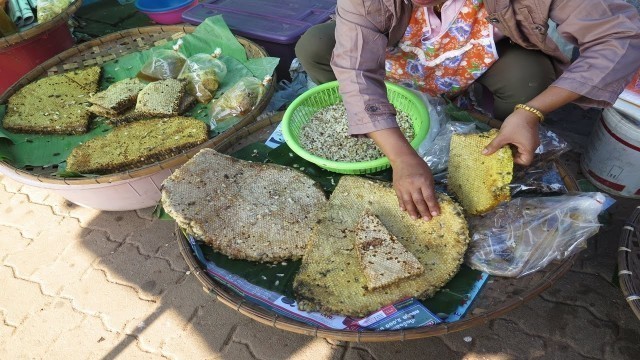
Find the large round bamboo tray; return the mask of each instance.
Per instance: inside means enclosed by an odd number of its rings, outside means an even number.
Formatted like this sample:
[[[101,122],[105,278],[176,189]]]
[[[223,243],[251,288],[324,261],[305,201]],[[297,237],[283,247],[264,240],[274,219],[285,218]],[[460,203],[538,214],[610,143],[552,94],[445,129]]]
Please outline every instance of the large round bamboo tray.
[[[21,183],[53,190],[74,203],[95,209],[114,211],[138,209],[155,205],[160,200],[160,184],[176,168],[183,164],[204,147],[214,147],[253,121],[266,107],[274,92],[274,86],[269,86],[266,92],[254,109],[243,117],[240,122],[221,134],[197,147],[171,158],[133,170],[108,175],[82,178],[60,178],[52,175],[55,170],[39,167],[24,169],[18,169],[6,162],[0,162],[0,172]],[[29,72],[0,96],[0,104],[6,104],[10,96],[26,85],[42,77],[85,67],[102,64],[121,56],[153,47],[184,36],[194,31],[195,27],[186,25],[155,26],[132,29],[111,34],[79,45],[57,55]],[[236,37],[246,50],[248,58],[267,57],[267,53],[263,48],[251,41],[241,37]]]
[[[513,278],[491,277],[477,297],[467,315],[457,322],[413,329],[389,331],[359,331],[325,329],[303,323],[280,315],[248,301],[223,284],[212,279],[195,256],[187,239],[179,227],[176,227],[175,235],[181,252],[192,272],[203,285],[204,290],[216,299],[238,312],[266,325],[296,333],[336,340],[358,342],[377,342],[400,341],[423,338],[451,333],[484,324],[509,312],[529,301],[550,287],[570,269],[577,255],[550,264],[541,270],[521,278]],[[249,136],[279,121],[279,118],[269,118],[253,124],[225,140],[217,146],[218,151],[223,152]],[[556,164],[569,191],[579,191],[578,184],[561,163]],[[496,123],[485,118],[476,118],[492,126]]]
[[[618,265],[620,286],[626,299],[636,316],[640,319],[640,205],[636,208],[623,228],[619,245]]]
[[[82,0],[75,0],[62,12],[50,20],[21,32],[5,37],[0,37],[0,83],[0,93],[37,65],[49,59],[54,55],[72,47],[74,42],[67,24],[68,19],[82,6]]]

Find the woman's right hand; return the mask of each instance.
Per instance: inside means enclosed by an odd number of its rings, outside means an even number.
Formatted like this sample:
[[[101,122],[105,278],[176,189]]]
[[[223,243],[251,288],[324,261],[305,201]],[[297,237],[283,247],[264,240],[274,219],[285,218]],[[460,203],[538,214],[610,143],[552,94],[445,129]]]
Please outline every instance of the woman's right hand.
[[[421,218],[425,220],[429,220],[440,213],[440,209],[435,192],[434,181],[430,168],[411,146],[398,127],[388,129],[380,130],[367,134],[370,138],[374,140],[384,154],[389,158],[393,171],[393,185],[397,195],[400,208],[415,219]]]
[[[405,211],[414,219],[421,218],[428,221],[433,217],[439,215],[440,210],[435,192],[434,181],[431,170],[423,159],[414,152],[412,156],[404,157],[395,159],[392,163],[393,173],[393,185],[397,195],[400,208]]]

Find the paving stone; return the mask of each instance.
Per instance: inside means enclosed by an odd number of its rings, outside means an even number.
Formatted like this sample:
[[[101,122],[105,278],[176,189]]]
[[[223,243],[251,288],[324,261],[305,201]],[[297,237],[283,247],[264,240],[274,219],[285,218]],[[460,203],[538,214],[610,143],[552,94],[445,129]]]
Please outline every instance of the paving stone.
[[[443,341],[436,337],[423,339],[413,340],[401,343],[400,342],[390,343],[371,343],[351,344],[345,353],[344,360],[385,359],[453,359],[460,358],[462,354],[454,353]]]
[[[143,255],[154,256],[163,248],[169,244],[172,244],[176,242],[174,231],[175,231],[175,222],[156,219],[155,220],[147,222],[147,227],[134,230],[126,240],[127,243],[135,244]]]
[[[504,319],[497,319],[491,322],[491,332],[486,332],[475,337],[472,337],[472,351],[478,353],[502,353],[517,358],[533,359],[541,356],[545,354],[545,343],[543,338],[538,336],[533,336],[524,332],[517,324],[512,321]]]
[[[178,243],[175,240],[162,246],[157,254],[157,256],[166,260],[170,263],[171,268],[178,271],[185,272],[189,271],[189,267],[180,251]]]
[[[495,334],[489,324],[484,324],[457,332],[436,337],[441,340],[453,351],[461,353],[466,353],[472,350],[474,345],[478,343],[478,340],[485,336],[495,335]],[[466,341],[465,339],[471,339],[471,341]]]
[[[106,358],[109,359],[115,359],[138,360],[167,360],[164,356],[160,354],[146,352],[139,348],[134,341],[127,346],[122,348],[117,348],[117,353],[115,352],[113,353],[117,356],[114,358]],[[211,358],[210,354],[207,358]]]
[[[16,327],[8,325],[5,318],[4,311],[0,309],[0,358],[8,358],[5,356],[1,356],[3,351],[11,339],[11,337],[16,329]]]
[[[43,204],[45,200],[52,192],[52,190],[25,185],[20,189],[20,193],[27,195],[31,203]]]
[[[154,214],[153,214],[155,210],[155,207],[149,207],[147,208],[141,209],[135,210],[135,211],[139,217],[144,219],[151,220],[155,220],[156,218]]]
[[[607,359],[633,359],[638,357],[638,351],[640,347],[640,335],[637,331],[632,331],[622,328],[618,333],[618,339],[612,344],[605,345],[604,358]]]
[[[43,358],[43,355],[59,337],[63,337],[70,330],[78,326],[85,316],[73,310],[68,300],[58,299],[53,301],[47,306],[30,315],[17,329],[13,337],[20,341],[13,341],[9,343],[6,349],[11,359],[20,358],[27,358],[36,359]]]
[[[197,313],[199,308],[202,308],[212,302],[212,297],[204,292],[199,282],[192,278],[177,285],[172,285],[162,297],[161,304],[152,315],[150,319],[145,320],[145,324],[134,329],[128,329],[127,332],[138,336],[139,343],[141,348],[147,350],[154,350],[161,349],[163,344],[172,338],[179,336],[180,332],[189,325],[189,319]]]
[[[602,360],[600,359],[590,358],[578,353],[575,349],[559,340],[553,339],[547,339],[546,348],[546,353],[537,359],[538,360]],[[612,360],[628,360],[632,358],[621,359],[619,358],[605,358],[607,357],[601,359]]]
[[[49,303],[51,299],[42,294],[38,284],[25,280],[15,278],[12,269],[6,266],[0,266],[0,282],[1,286],[0,295],[0,313],[4,312],[4,319],[9,325],[16,326],[20,325],[28,315],[34,313],[42,308]]]
[[[586,309],[579,307],[545,301],[539,297],[503,316],[518,325],[524,333],[544,338],[559,339],[580,355],[599,359],[603,358],[605,344],[613,343],[616,339],[617,328],[615,324],[609,321],[603,321],[596,318]]]
[[[215,358],[221,358],[218,354],[222,351],[225,345],[229,343],[234,333],[238,327],[253,321],[245,316],[238,313],[234,310],[221,303],[212,300],[205,305],[201,307],[190,317],[190,321],[187,327],[181,330],[176,330],[178,335],[167,340],[163,347],[163,353],[172,358],[196,359]],[[221,357],[227,359],[229,357]]]
[[[113,282],[130,286],[138,289],[138,295],[144,299],[155,301],[168,288],[175,286],[181,278],[187,275],[183,272],[180,272],[170,269],[168,262],[161,258],[146,256],[139,253],[137,248],[134,244],[125,243],[112,254],[102,257],[94,267],[104,270],[108,275],[108,279]]]
[[[16,194],[5,204],[0,207],[0,225],[12,227],[19,229],[24,237],[31,239],[36,237],[45,229],[55,229],[62,220],[62,218],[54,214],[51,207],[43,205],[33,204],[29,203],[28,197],[23,194]]]
[[[550,289],[541,294],[542,299],[554,302],[583,308],[589,311],[595,318],[605,321],[613,321],[620,327],[635,331],[638,335],[638,339],[640,342],[640,322],[635,316],[625,300],[621,290],[600,277],[596,275],[580,273],[572,271],[562,278]]]
[[[232,341],[226,348],[224,353],[220,357],[221,359],[228,358],[236,360],[268,360],[270,359],[258,357],[252,352],[251,348],[248,344]]]
[[[71,216],[72,212],[75,216],[74,217],[78,218],[87,217],[91,218],[97,215],[100,212],[97,210],[86,208],[70,202],[61,196],[55,193],[51,193],[48,197],[43,200],[43,204],[51,207],[53,211],[56,215],[65,216]]]
[[[146,317],[154,311],[157,305],[154,301],[142,300],[134,289],[128,286],[109,282],[103,270],[90,269],[80,281],[65,286],[61,292],[61,297],[71,299],[74,308],[90,315],[96,315],[100,317],[108,330],[114,332],[122,332],[129,323],[137,324],[144,321]]]
[[[53,359],[100,359],[111,352],[119,343],[127,337],[125,335],[107,331],[104,327],[100,319],[92,316],[86,316],[77,327],[70,330],[56,340],[44,354],[46,358]]]
[[[610,282],[614,281],[614,275],[617,271],[618,244],[621,230],[626,223],[631,213],[640,202],[618,197],[614,197],[617,201],[614,205],[609,208],[607,212],[608,216],[604,218],[605,224],[597,235],[588,240],[588,248],[580,254],[573,268],[582,271],[600,275],[604,279]]]
[[[64,250],[59,258],[38,269],[31,277],[31,279],[40,283],[44,293],[52,295],[58,294],[64,286],[78,281],[85,272],[90,269],[91,265],[97,259],[108,255],[114,252],[122,244],[107,240],[105,232],[83,229],[80,236],[80,240],[71,244]]]
[[[2,185],[0,183],[0,212],[3,211],[3,207],[10,202],[11,198],[15,195],[15,193],[6,191]]]
[[[30,244],[31,240],[23,238],[20,231],[14,228],[4,226],[0,226],[0,263],[6,256],[23,250]]]
[[[138,230],[147,228],[151,224],[150,220],[140,218],[135,211],[111,212],[104,212],[93,210],[93,215],[87,216],[84,214],[80,216],[75,216],[72,210],[70,216],[77,217],[80,221],[82,226],[87,228],[101,230],[107,232],[111,240],[118,241],[124,241],[127,236]]]
[[[7,192],[14,193],[18,193],[21,188],[22,188],[23,184],[12,179],[6,176],[0,174],[0,182],[4,187]]]
[[[333,347],[325,341],[304,335],[297,334],[283,330],[278,329],[253,321],[244,325],[240,325],[234,333],[231,342],[237,345],[242,344],[247,347],[252,355],[259,359],[287,359],[291,358],[302,359],[329,359],[334,351]],[[234,346],[230,343],[222,353],[232,358],[236,357],[232,354],[239,346]]]
[[[49,228],[49,231],[43,231],[22,251],[7,256],[4,263],[14,268],[18,277],[25,278],[30,278],[32,274],[40,268],[52,263],[61,256],[66,247],[80,240],[82,230],[79,226],[77,220],[69,218],[63,218],[55,217],[62,220],[59,223]],[[31,205],[35,207],[41,205]]]

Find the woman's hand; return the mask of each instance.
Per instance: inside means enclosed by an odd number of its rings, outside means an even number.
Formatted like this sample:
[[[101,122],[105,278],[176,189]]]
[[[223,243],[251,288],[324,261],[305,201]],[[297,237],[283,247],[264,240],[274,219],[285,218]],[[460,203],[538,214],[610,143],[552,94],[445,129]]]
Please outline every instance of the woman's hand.
[[[408,213],[414,219],[421,218],[425,220],[429,220],[441,212],[435,194],[434,181],[431,171],[426,163],[415,151],[398,128],[388,128],[390,129],[378,130],[367,135],[374,140],[384,154],[389,158],[393,171],[393,185],[397,195],[400,208]]]
[[[431,170],[423,159],[419,157],[417,153],[413,152],[413,154],[406,157],[397,158],[392,162],[393,174],[393,186],[396,192],[400,208],[405,211],[414,219],[421,218],[424,220],[429,220],[433,217],[438,215],[440,211],[435,192],[434,181]]]
[[[514,163],[522,165],[529,165],[533,161],[534,153],[540,143],[538,130],[539,118],[534,114],[526,110],[517,109],[505,119],[500,129],[499,133],[492,142],[488,144],[482,153],[485,155],[491,155],[507,144],[511,144],[515,146]]]
[[[517,109],[504,120],[498,135],[484,150],[482,154],[489,155],[495,152],[506,144],[511,144],[515,146],[516,150],[514,157],[514,162],[521,165],[529,165],[533,160],[534,154],[540,142],[538,130],[539,118],[534,114],[526,110],[521,109]],[[545,114],[555,110],[562,106],[578,99],[581,95],[566,89],[558,87],[552,85],[526,104],[536,109]]]

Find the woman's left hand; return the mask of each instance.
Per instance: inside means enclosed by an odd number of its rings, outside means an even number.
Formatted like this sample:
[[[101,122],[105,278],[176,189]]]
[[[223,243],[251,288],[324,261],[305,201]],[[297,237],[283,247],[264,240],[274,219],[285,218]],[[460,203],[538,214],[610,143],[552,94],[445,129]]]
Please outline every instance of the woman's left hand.
[[[498,134],[491,143],[488,144],[482,153],[485,155],[491,155],[504,146],[508,144],[514,145],[515,149],[514,154],[514,163],[522,165],[529,165],[533,161],[534,153],[540,143],[538,130],[539,122],[539,118],[534,114],[526,110],[517,109],[506,118],[503,123]]]

